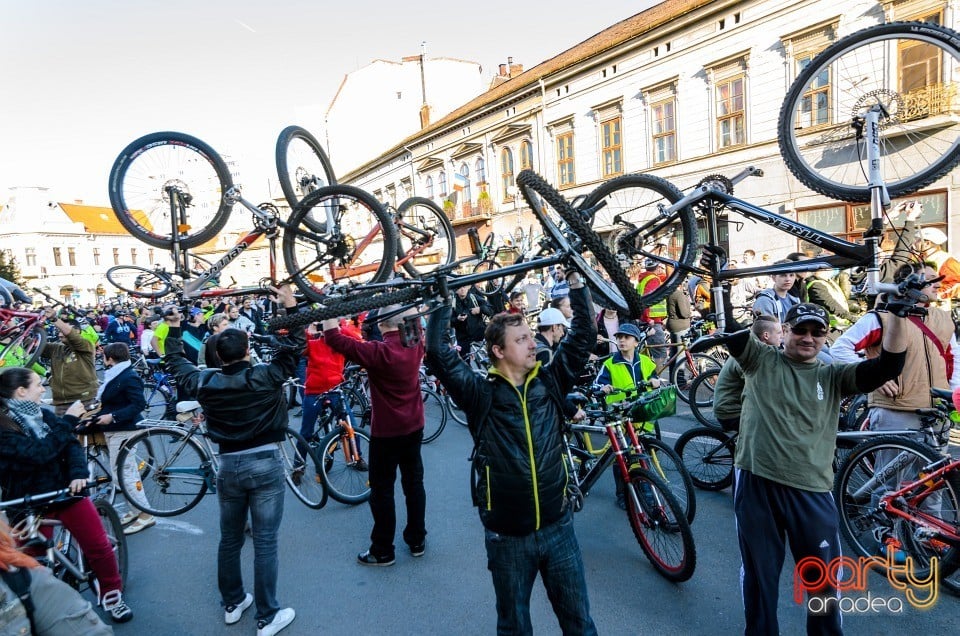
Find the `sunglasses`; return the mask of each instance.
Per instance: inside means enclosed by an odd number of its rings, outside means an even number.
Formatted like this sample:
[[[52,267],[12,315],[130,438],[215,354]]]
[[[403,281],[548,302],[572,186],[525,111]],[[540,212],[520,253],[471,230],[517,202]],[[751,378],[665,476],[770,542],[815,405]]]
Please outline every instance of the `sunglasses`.
[[[821,328],[809,328],[798,326],[790,327],[790,330],[794,335],[803,336],[808,334],[816,338],[824,338],[828,335],[827,331]]]

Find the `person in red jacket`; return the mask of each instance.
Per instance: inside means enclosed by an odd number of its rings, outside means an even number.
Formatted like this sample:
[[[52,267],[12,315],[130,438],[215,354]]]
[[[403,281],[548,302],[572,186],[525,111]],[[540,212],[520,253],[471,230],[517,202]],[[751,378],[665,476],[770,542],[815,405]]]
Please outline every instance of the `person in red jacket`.
[[[318,416],[322,407],[323,395],[343,382],[344,356],[332,350],[324,340],[320,323],[312,323],[306,327],[307,346],[305,353],[307,360],[302,416],[300,433],[307,441],[313,436]],[[331,406],[338,417],[350,419],[352,426],[357,424],[352,421],[351,409],[345,409],[338,392],[329,395]],[[341,320],[339,326],[342,333],[358,340],[361,340],[360,331],[353,324],[346,320]]]
[[[424,354],[422,336],[411,341],[401,338],[400,329],[405,317],[414,314],[413,309],[398,313],[399,307],[393,306],[381,310],[379,326],[384,341],[358,341],[341,332],[336,320],[323,321],[324,339],[330,348],[367,369],[371,389],[371,425],[368,463],[371,494],[369,502],[374,522],[369,549],[357,556],[360,565],[389,566],[395,563],[394,541],[396,526],[394,495],[397,468],[401,475],[401,483],[406,502],[407,523],[402,535],[413,557],[423,556],[425,549],[425,492],[423,482],[423,466],[420,449],[423,436],[424,414],[419,375],[419,370]]]

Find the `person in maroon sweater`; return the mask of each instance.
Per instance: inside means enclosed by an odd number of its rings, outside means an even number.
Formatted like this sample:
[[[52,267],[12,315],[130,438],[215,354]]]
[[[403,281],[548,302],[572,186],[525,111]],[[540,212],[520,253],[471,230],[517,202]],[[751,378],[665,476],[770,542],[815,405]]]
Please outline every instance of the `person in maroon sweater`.
[[[424,415],[419,376],[419,368],[424,355],[422,338],[406,346],[401,339],[399,328],[410,311],[390,316],[398,307],[388,307],[380,312],[388,318],[378,322],[384,341],[358,341],[340,332],[338,319],[323,321],[324,339],[328,347],[367,369],[371,388],[371,427],[368,463],[371,494],[369,502],[374,522],[369,549],[358,554],[358,562],[365,565],[389,566],[395,563],[394,541],[396,526],[394,491],[398,467],[407,511],[407,524],[403,531],[403,538],[414,557],[423,556],[425,549],[425,493],[420,448],[423,435]]]

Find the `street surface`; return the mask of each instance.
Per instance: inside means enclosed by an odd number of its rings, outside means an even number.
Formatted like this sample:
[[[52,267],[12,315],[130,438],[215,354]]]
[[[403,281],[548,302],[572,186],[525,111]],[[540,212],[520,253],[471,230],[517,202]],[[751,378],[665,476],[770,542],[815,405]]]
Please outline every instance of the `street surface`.
[[[467,430],[451,419],[440,438],[423,448],[427,495],[427,552],[422,558],[411,558],[399,535],[405,512],[398,510],[397,561],[393,567],[366,567],[356,563],[356,554],[367,548],[371,521],[367,504],[350,507],[331,500],[320,512],[306,509],[288,490],[281,533],[280,602],[296,609],[297,618],[283,636],[330,634],[488,635],[496,632],[495,598],[485,562],[482,526],[470,503],[467,459],[472,446]],[[658,575],[646,559],[632,533],[624,513],[615,506],[612,477],[603,476],[576,517],[576,529],[584,557],[592,614],[600,634],[628,635],[669,634],[687,635],[743,633],[743,622],[738,583],[739,558],[729,489],[718,493],[697,491],[697,512],[693,527],[697,549],[697,571],[689,582],[674,585]],[[161,519],[155,527],[128,538],[130,560],[126,597],[136,616],[132,622],[114,627],[119,636],[255,634],[254,607],[235,626],[225,627],[216,584],[217,512],[215,495],[208,495],[196,509],[175,518]],[[943,593],[933,609],[921,612],[903,601],[903,611],[844,615],[846,634],[952,634],[960,623],[960,600]],[[805,634],[804,610],[792,601],[792,560],[788,555],[781,580],[779,612],[782,635]],[[539,580],[532,597],[532,621],[537,634],[559,634],[557,623]],[[695,421],[681,403],[679,416],[664,421],[665,438],[671,442]],[[868,590],[873,597],[904,598],[878,574],[870,574]],[[252,592],[252,544],[244,546],[246,587]]]

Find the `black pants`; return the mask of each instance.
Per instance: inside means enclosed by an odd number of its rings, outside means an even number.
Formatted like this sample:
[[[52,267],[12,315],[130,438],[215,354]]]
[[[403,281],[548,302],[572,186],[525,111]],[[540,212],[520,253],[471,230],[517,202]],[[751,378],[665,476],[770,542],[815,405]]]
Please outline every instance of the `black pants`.
[[[394,556],[394,539],[396,527],[396,516],[394,494],[397,469],[400,470],[402,488],[406,502],[407,522],[403,532],[403,540],[410,546],[422,544],[426,536],[425,521],[425,491],[423,481],[424,472],[420,449],[423,433],[422,429],[414,433],[399,437],[371,437],[369,451],[369,475],[371,491],[369,503],[374,522],[371,538],[371,552],[378,557]]]
[[[840,539],[838,531],[838,513],[831,493],[806,491],[774,482],[738,468],[735,481],[734,504],[741,557],[741,583],[746,623],[745,635],[779,635],[777,616],[779,581],[785,555],[785,539],[789,541],[795,563],[806,557],[816,557],[824,564],[840,556]],[[842,635],[840,614],[836,602],[828,603],[824,599],[838,597],[835,588],[825,587],[803,598],[807,606],[807,634]],[[828,611],[815,611],[826,606]]]

